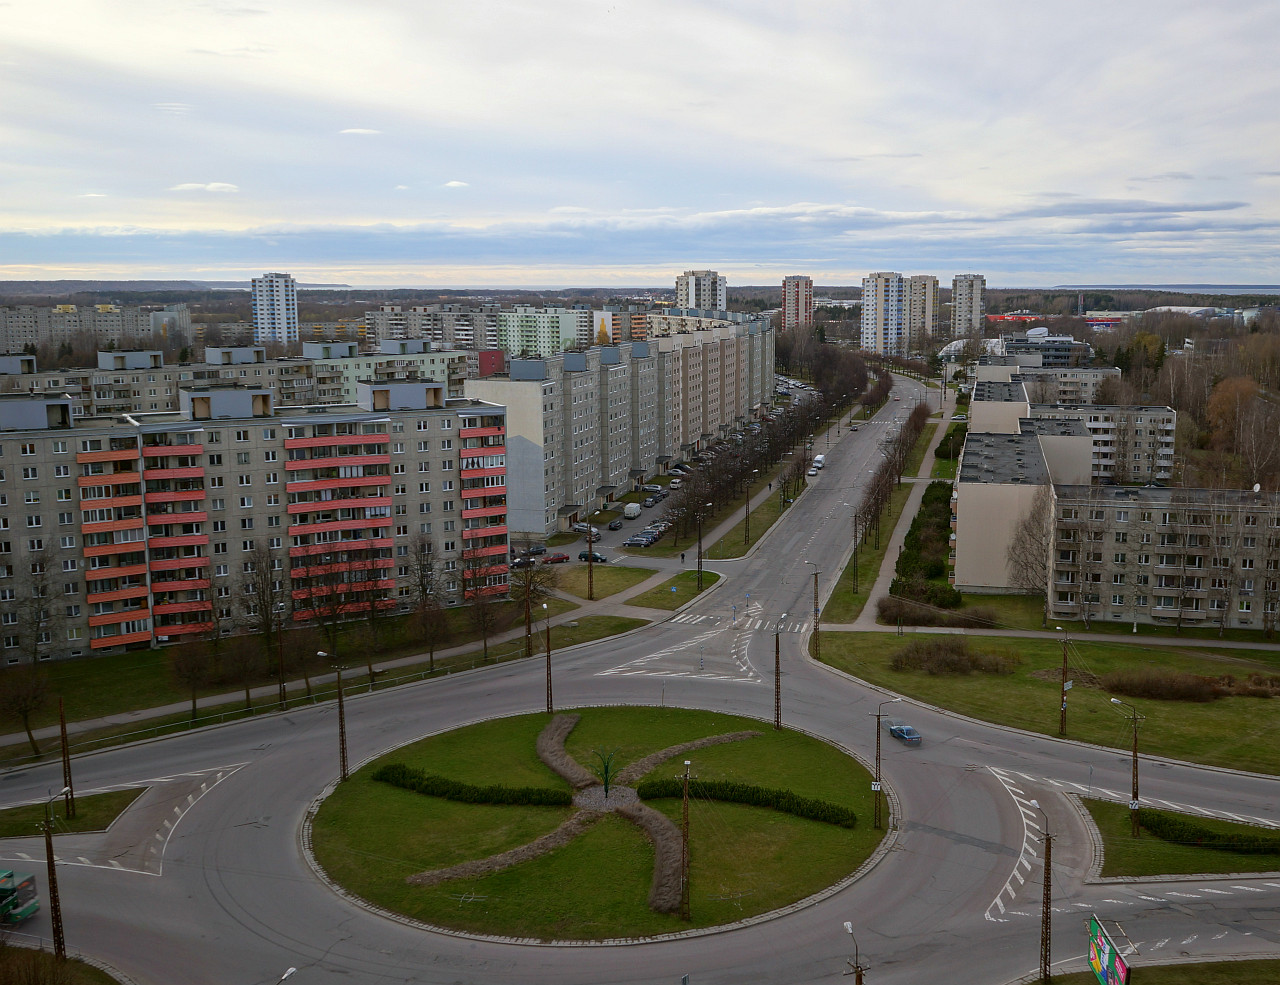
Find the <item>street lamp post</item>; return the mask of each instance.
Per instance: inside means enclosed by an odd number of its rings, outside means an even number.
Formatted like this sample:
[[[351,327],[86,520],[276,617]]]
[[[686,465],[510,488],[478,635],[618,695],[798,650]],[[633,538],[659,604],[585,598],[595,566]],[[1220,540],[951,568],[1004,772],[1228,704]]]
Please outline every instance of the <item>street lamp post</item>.
[[[44,805],[45,813],[43,825],[47,864],[47,876],[49,887],[50,914],[55,955],[58,961],[65,961],[67,957],[56,871],[52,842],[53,819],[51,805],[52,801],[69,793],[69,788],[65,788],[49,796]]]
[[[781,730],[781,704],[780,681],[780,635],[782,626],[786,620],[787,614],[783,612],[775,628],[775,679],[774,698],[775,730]]]
[[[863,985],[863,975],[866,969],[861,965],[858,945],[854,936],[852,922],[846,921],[844,925],[845,930],[850,936],[853,941],[855,949],[855,954],[853,959],[848,962],[849,968],[843,974],[844,976],[855,975],[855,985]]]
[[[1061,684],[1060,721],[1059,734],[1065,736],[1067,723],[1068,657],[1068,647],[1069,639],[1061,627],[1054,627],[1064,634],[1061,640],[1062,651]]]
[[[881,702],[878,706],[876,714],[876,738],[875,777],[872,786],[874,802],[874,827],[879,830],[882,825],[881,790],[881,719],[884,705],[901,702],[901,696]]]
[[[1138,736],[1140,722],[1146,719],[1133,705],[1113,697],[1110,703],[1130,709],[1130,714],[1125,716],[1130,719],[1132,731],[1132,796],[1130,804],[1131,828],[1131,835],[1136,838],[1140,837],[1139,812]]]
[[[710,503],[705,503],[703,509],[699,509],[697,520],[698,542],[697,569],[697,589],[700,593],[703,589],[703,552],[702,531],[703,517],[704,509],[709,509],[713,505]]]
[[[345,724],[345,715],[342,673],[343,667],[339,665],[334,665],[337,675],[337,697],[340,769],[340,782],[345,782],[348,778],[348,760]],[[317,651],[317,656],[323,659],[331,656],[326,651]]]
[[[1041,813],[1045,823],[1044,836],[1042,917],[1040,951],[1040,977],[1044,985],[1050,985],[1050,972],[1052,893],[1051,873],[1053,836],[1050,830],[1047,814],[1035,799],[1029,801],[1030,805]]]
[[[759,469],[753,469],[748,477],[747,484],[745,513],[744,518],[745,530],[744,545],[750,547],[750,515],[751,511],[750,506],[752,484],[754,480],[754,476],[758,474]]]
[[[820,638],[819,611],[819,580],[820,571],[815,562],[807,561],[805,563],[814,567],[813,600],[814,631],[813,636],[815,657],[820,659]]]
[[[545,601],[542,605],[544,612],[544,617],[546,636],[546,692],[547,714],[553,714],[553,706],[551,644],[551,629],[549,621],[548,605]]]

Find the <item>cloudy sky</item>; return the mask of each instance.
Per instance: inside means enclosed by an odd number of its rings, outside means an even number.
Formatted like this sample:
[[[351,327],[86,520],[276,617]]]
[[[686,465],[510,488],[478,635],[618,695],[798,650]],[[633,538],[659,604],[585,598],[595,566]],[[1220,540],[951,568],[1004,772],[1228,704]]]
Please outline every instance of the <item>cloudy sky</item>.
[[[183,277],[234,279],[279,268],[306,280],[371,285],[668,285],[680,269],[714,266],[737,284],[769,283],[788,273],[810,273],[822,284],[854,284],[866,271],[985,272],[993,285],[1084,283],[1280,283],[1280,4],[1273,0],[1040,0],[793,0],[114,0],[0,0],[0,278]]]

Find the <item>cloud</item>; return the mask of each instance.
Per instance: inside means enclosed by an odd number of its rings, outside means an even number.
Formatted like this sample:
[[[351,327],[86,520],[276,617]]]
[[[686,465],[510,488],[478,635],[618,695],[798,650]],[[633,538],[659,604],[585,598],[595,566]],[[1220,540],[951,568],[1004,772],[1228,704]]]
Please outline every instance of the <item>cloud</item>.
[[[163,113],[174,115],[186,115],[193,108],[190,104],[179,102],[162,102],[153,104],[153,108]]]
[[[401,184],[395,186],[393,190],[400,191],[409,190],[409,186]]]
[[[108,197],[102,193],[83,193],[76,197],[87,198],[103,198]]]
[[[383,132],[377,129],[359,128],[347,128],[339,131],[340,134],[361,135],[377,135]]]
[[[469,187],[469,183],[458,180],[452,180],[445,183],[442,187],[449,188],[462,188]]]
[[[240,190],[237,185],[223,182],[212,182],[208,183],[191,182],[170,186],[169,191],[202,191],[214,193],[234,193]]]
[[[1147,176],[1137,176],[1129,178],[1130,181],[1139,182],[1189,181],[1195,179],[1195,175],[1187,172],[1174,171],[1176,172],[1168,172]]]

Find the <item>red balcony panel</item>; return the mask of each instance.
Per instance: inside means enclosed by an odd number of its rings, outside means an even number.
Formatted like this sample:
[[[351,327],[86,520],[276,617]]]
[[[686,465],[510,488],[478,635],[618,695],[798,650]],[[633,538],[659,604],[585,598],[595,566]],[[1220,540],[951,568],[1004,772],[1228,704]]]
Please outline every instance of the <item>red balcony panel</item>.
[[[140,529],[145,526],[146,520],[140,517],[117,520],[81,524],[81,533],[88,534],[134,529]]]
[[[210,562],[207,557],[185,557],[170,559],[152,560],[150,564],[150,571],[157,571],[178,570],[190,567],[199,568],[208,566]]]
[[[469,599],[474,598],[478,595],[492,596],[506,594],[509,590],[509,585],[494,585],[492,586],[483,586],[477,589],[469,589],[465,591],[464,597]]]
[[[458,431],[461,439],[498,436],[505,434],[505,426],[490,426],[488,427],[462,428]]]
[[[146,607],[89,616],[89,625],[93,627],[114,624],[137,619],[149,618],[150,612]]]
[[[286,470],[292,472],[305,469],[330,468],[375,465],[390,465],[390,457],[386,454],[378,455],[363,455],[337,456],[299,460],[291,460],[286,462]]]
[[[155,631],[157,638],[213,632],[213,622],[189,622],[156,627]]]
[[[156,445],[144,446],[142,450],[145,457],[150,457],[184,455],[196,455],[203,454],[204,449],[202,444],[189,444],[187,445]]]
[[[336,489],[352,487],[383,486],[390,484],[391,477],[386,475],[374,476],[319,479],[291,479],[287,481],[287,488],[289,492],[307,492],[328,489]]]
[[[212,609],[212,600],[200,600],[160,603],[152,603],[152,613],[157,616],[161,614],[206,611]],[[163,627],[156,627],[158,631]]]
[[[138,494],[115,496],[105,498],[80,501],[82,508],[126,508],[136,506],[141,506],[143,501],[141,493]]]
[[[380,529],[390,525],[391,521],[390,516],[372,519],[359,519],[327,521],[320,523],[302,523],[290,525],[288,531],[291,536],[296,536],[311,533],[318,533],[347,530]]]
[[[366,497],[345,498],[314,502],[302,502],[289,504],[286,511],[291,514],[298,514],[345,508],[392,507],[392,499],[388,496],[372,496]]]
[[[203,546],[209,544],[209,534],[190,534],[149,538],[149,546],[154,549],[174,547]]]
[[[138,456],[138,449],[118,449],[90,452],[80,452],[76,454],[76,460],[78,464],[136,460]]]
[[[144,550],[145,546],[144,541],[137,541],[129,543],[88,546],[83,548],[84,557],[97,557],[118,554],[130,553]]]
[[[207,513],[203,511],[148,513],[146,519],[150,525],[156,525],[203,522],[207,521],[208,517]]]
[[[150,468],[145,470],[142,476],[147,481],[168,479],[173,480],[204,478],[204,466],[193,466],[177,468]]]
[[[500,445],[498,446],[489,446],[477,448],[465,448],[458,450],[459,458],[471,458],[489,455],[506,455],[506,445]]]
[[[366,539],[360,540],[336,542],[323,544],[295,545],[289,548],[290,557],[302,557],[320,554],[336,554],[357,551],[363,553],[377,546],[388,546],[393,542],[389,539]]]
[[[114,601],[123,599],[144,597],[150,593],[150,589],[145,585],[132,586],[111,591],[86,594],[86,601],[90,604],[98,602]]]
[[[205,490],[200,489],[192,490],[158,491],[145,493],[145,500],[147,504],[156,503],[201,500],[205,498]]]
[[[463,519],[497,516],[505,515],[509,509],[506,505],[494,506],[461,510]]]
[[[285,438],[285,449],[359,445],[372,444],[389,444],[390,438],[388,434],[353,435],[311,437],[307,438]]]
[[[478,578],[487,577],[491,575],[504,574],[509,572],[509,566],[506,564],[501,564],[468,570],[466,573],[469,578]]]
[[[183,590],[209,589],[211,582],[207,579],[196,578],[192,579],[166,580],[151,579],[151,590],[155,592],[169,592]]]
[[[86,577],[90,580],[103,580],[112,578],[128,577],[147,574],[148,567],[144,564],[134,564],[136,565],[111,566],[86,569]]]
[[[142,631],[134,633],[92,639],[90,643],[92,649],[98,649],[140,642],[148,642],[152,639],[150,631]]]
[[[464,529],[463,534],[464,541],[488,536],[507,536],[508,529],[506,525],[496,525],[494,526],[487,526],[468,529]]]
[[[395,588],[396,583],[394,578],[370,581],[336,584],[330,584],[293,589],[290,595],[296,600],[326,596],[336,593],[359,592],[375,589],[391,590]]]
[[[395,561],[391,558],[379,558],[350,562],[342,562],[293,568],[290,576],[295,580],[324,576],[349,571],[366,571],[381,568],[389,568],[394,567]]]
[[[462,479],[469,479],[496,476],[504,476],[507,470],[505,466],[500,467],[473,469],[460,468],[460,475]]]
[[[124,484],[138,485],[143,477],[141,472],[133,471],[128,471],[86,476],[77,476],[77,485],[82,488],[92,486],[110,486]]]
[[[500,544],[487,547],[480,547],[464,550],[463,555],[464,559],[491,556],[497,554],[506,554],[509,549],[509,545]]]

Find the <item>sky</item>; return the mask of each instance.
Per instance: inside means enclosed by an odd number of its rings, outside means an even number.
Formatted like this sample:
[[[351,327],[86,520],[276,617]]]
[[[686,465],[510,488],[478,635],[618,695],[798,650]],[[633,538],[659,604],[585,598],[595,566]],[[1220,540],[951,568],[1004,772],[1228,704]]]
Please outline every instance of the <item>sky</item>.
[[[285,269],[303,281],[372,286],[472,287],[669,286],[682,269],[715,268],[733,284],[769,284],[788,274],[810,274],[818,284],[856,284],[866,272],[984,273],[993,287],[1096,283],[1280,284],[1280,4],[1272,0],[1073,0],[878,0],[504,0],[0,0],[0,279],[245,277]]]

